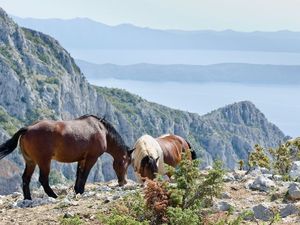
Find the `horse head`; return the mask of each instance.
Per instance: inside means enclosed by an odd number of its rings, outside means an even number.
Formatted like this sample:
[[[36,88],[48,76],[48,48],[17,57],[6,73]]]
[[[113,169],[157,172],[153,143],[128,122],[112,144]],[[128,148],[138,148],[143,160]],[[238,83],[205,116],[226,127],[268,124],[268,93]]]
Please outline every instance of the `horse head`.
[[[146,177],[152,180],[153,180],[158,172],[158,167],[157,162],[158,164],[159,157],[156,158],[156,159],[151,156],[148,156],[148,155],[144,157],[141,162],[141,176],[146,178]]]

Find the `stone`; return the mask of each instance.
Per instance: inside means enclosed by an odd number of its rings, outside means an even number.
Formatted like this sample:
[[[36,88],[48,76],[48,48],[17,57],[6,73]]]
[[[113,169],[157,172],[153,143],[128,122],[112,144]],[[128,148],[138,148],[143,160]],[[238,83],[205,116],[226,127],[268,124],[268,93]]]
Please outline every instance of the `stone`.
[[[15,192],[13,193],[12,193],[11,197],[16,198],[20,197],[21,196],[23,195],[19,192]]]
[[[213,207],[216,211],[228,211],[233,208],[235,207],[230,203],[229,203],[226,201],[218,201],[220,202],[216,202]]]
[[[235,181],[235,178],[233,174],[232,173],[228,173],[223,176],[223,181],[226,182],[230,182]]]
[[[249,176],[256,177],[260,175],[262,175],[262,173],[260,169],[260,167],[254,167],[252,168],[251,168],[249,172],[246,174]]]
[[[254,215],[255,218],[258,219],[265,221],[268,221],[273,218],[274,214],[272,210],[268,208],[271,207],[267,204],[263,203],[258,205],[257,205],[252,208]]]
[[[288,216],[297,214],[298,216],[299,212],[300,212],[298,207],[294,204],[290,203],[291,204],[284,205],[280,210],[280,216],[283,218]]]
[[[275,181],[273,181],[268,178],[264,176],[261,175],[257,177],[252,184],[249,185],[250,189],[255,190],[257,190],[267,192],[272,188],[274,188],[276,186],[274,182]]]
[[[294,161],[291,167],[291,169],[289,173],[289,176],[292,178],[290,179],[297,180],[300,178],[300,161]]]
[[[213,168],[213,167],[209,165],[210,166],[207,166],[203,169],[206,170],[212,170]]]
[[[238,170],[240,171],[235,171],[234,170],[233,175],[235,179],[236,180],[241,180],[244,176],[245,178],[246,171],[242,171]]]
[[[230,193],[226,192],[222,192],[224,193],[221,193],[221,198],[224,199],[231,199],[231,197]]]
[[[280,175],[275,175],[271,178],[275,181],[283,181],[283,177]]]
[[[288,188],[288,190],[287,197],[291,200],[300,200],[300,189],[299,184],[295,183],[291,183]]]
[[[66,212],[63,217],[64,218],[72,218],[76,215],[72,212]]]

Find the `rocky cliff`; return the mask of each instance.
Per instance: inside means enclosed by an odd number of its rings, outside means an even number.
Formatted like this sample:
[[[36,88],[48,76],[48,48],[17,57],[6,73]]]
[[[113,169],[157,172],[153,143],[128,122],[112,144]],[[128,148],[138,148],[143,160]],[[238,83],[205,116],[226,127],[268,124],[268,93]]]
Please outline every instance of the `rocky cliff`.
[[[221,158],[229,168],[235,167],[237,158],[245,158],[254,143],[259,143],[264,146],[273,146],[285,138],[284,134],[276,127],[268,122],[262,113],[250,102],[240,102],[215,111],[204,116],[171,109],[145,100],[122,90],[96,87],[89,84],[69,53],[54,39],[37,31],[21,28],[10,19],[0,7],[0,142],[4,141],[19,128],[42,118],[55,119],[72,119],[84,114],[95,114],[99,116],[104,116],[114,124],[128,145],[132,145],[139,136],[146,133],[156,136],[166,133],[175,133],[186,137],[203,158],[203,165],[208,164],[214,159]],[[0,194],[6,194],[19,189],[21,180],[20,176],[24,166],[23,160],[18,151],[15,152],[0,162]],[[99,181],[111,179],[114,175],[111,165],[109,156],[105,155],[98,160],[89,177],[89,181]],[[54,180],[61,179],[74,180],[75,164],[65,165],[54,162],[52,166],[58,173],[51,174]]]

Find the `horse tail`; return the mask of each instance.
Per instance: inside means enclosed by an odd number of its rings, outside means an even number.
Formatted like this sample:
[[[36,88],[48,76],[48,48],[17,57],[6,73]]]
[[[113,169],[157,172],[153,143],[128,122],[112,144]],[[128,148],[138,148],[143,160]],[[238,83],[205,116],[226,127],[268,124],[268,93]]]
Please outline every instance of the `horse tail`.
[[[193,160],[197,159],[197,155],[194,149],[193,151],[191,145],[187,140],[185,140],[188,145],[189,148],[191,153],[192,160]]]
[[[19,138],[22,135],[29,129],[27,128],[22,128],[16,132],[11,139],[7,140],[6,142],[1,145],[0,146],[0,159],[4,158],[6,156],[12,152],[17,147]]]
[[[187,144],[189,149],[191,150],[192,148],[190,143],[186,140],[185,140]]]

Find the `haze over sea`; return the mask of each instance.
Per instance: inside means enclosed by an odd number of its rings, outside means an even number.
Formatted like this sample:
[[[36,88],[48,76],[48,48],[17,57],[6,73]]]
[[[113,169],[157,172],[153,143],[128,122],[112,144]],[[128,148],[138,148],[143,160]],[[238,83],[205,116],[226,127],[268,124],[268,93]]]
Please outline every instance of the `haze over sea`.
[[[140,63],[161,64],[179,64],[206,65],[220,63],[240,63],[263,64],[288,65],[300,65],[300,53],[282,52],[273,52],[251,51],[231,51],[209,50],[177,50],[173,49],[167,50],[128,50],[96,49],[92,50],[74,49],[68,49],[74,58],[75,58],[98,64],[111,63],[121,65],[127,65]]]

